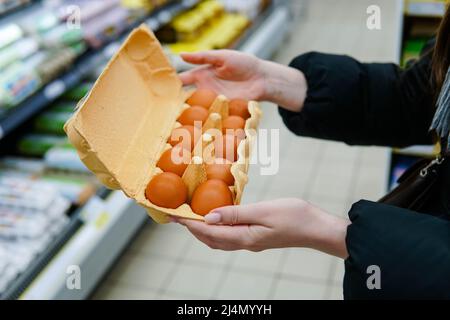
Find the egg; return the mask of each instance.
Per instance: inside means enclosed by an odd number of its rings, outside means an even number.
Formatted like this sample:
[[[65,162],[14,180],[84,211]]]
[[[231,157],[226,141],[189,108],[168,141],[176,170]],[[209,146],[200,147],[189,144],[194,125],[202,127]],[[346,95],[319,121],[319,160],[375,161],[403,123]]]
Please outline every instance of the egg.
[[[196,143],[201,137],[201,129],[191,126],[187,125],[174,129],[169,140],[169,144],[175,146],[181,143],[184,148],[192,151]]]
[[[241,99],[234,99],[236,100],[231,100],[229,106],[229,114],[233,116],[238,116],[246,120],[250,118],[251,116],[248,107],[248,101]]]
[[[245,127],[245,120],[242,118],[238,116],[230,116],[224,120],[223,121],[222,126],[222,130],[224,134],[230,133],[233,134],[243,134],[243,130]]]
[[[225,182],[221,180],[208,180],[199,186],[194,192],[191,203],[191,207],[194,212],[200,215],[205,216],[213,210],[220,207],[229,206],[233,205],[233,197],[231,192],[229,188]]]
[[[188,190],[182,179],[177,175],[173,173],[169,172],[165,172],[156,176],[151,180],[146,189],[145,194],[147,199],[152,203],[160,207],[166,208],[175,209],[187,202],[188,194]]]
[[[209,115],[208,110],[202,107],[198,106],[194,106],[185,110],[181,115],[178,120],[182,125],[187,125],[194,126],[196,121],[197,122],[201,122],[203,126],[203,124],[207,119]]]
[[[187,101],[187,105],[188,104],[192,106],[200,106],[204,108],[209,109],[217,97],[217,95],[214,91],[207,89],[197,89]]]
[[[237,151],[240,141],[237,136],[227,134],[219,138],[214,141],[215,155],[216,158],[221,158],[226,159],[231,162],[237,161],[238,157]]]
[[[234,185],[235,180],[233,174],[232,176],[231,170],[232,164],[228,161],[224,159],[217,159],[211,164],[207,164],[206,168],[207,178],[209,180],[221,180],[225,182],[228,186],[230,186]]]
[[[176,174],[181,177],[185,171],[190,162],[191,158],[191,152],[188,150],[182,147],[182,145],[180,144],[164,152],[158,161],[157,166],[165,172],[171,172]]]

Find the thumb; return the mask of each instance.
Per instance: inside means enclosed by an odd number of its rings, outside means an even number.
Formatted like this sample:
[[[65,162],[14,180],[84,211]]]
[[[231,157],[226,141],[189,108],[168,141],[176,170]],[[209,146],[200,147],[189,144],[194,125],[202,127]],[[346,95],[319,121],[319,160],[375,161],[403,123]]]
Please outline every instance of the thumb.
[[[205,216],[205,222],[208,224],[221,224],[228,225],[251,224],[261,224],[262,217],[261,210],[255,205],[245,205],[243,206],[231,206],[220,208],[214,210],[209,214]]]

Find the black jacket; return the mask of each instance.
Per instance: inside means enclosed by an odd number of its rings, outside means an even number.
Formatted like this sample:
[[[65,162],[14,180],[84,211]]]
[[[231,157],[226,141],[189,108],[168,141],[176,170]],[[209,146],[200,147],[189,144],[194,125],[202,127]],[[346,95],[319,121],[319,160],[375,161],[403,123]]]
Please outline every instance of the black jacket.
[[[309,86],[304,108],[300,114],[280,109],[280,113],[286,126],[297,135],[341,141],[351,145],[376,145],[401,147],[418,144],[432,144],[432,139],[429,130],[434,112],[434,92],[430,82],[430,71],[431,53],[424,54],[420,60],[404,71],[394,64],[361,63],[350,57],[312,52],[300,56],[292,61],[291,66],[300,70],[305,74]],[[350,257],[345,261],[344,299],[363,299],[450,298],[450,161],[447,161],[432,198],[421,213],[363,200],[353,205],[349,215],[352,222],[348,229],[346,241]],[[367,267],[377,265],[381,272],[381,290],[368,290],[367,281],[372,272]]]

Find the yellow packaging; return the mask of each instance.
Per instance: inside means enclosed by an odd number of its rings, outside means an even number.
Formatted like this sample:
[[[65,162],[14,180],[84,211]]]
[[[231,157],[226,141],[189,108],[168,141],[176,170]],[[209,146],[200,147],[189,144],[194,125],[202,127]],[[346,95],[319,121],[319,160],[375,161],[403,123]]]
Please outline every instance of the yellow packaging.
[[[65,130],[71,142],[75,146],[82,161],[98,178],[108,188],[119,189],[146,209],[151,217],[159,223],[167,223],[170,215],[203,221],[203,217],[194,213],[187,203],[176,209],[161,208],[149,202],[144,195],[146,187],[153,177],[162,171],[155,165],[168,146],[167,142],[174,128],[178,127],[177,119],[186,107],[185,102],[191,93],[184,90],[176,72],[165,55],[160,44],[154,35],[144,24],[143,25],[133,31],[102,73],[90,92],[79,104],[75,113],[65,126]],[[251,117],[246,123],[247,138],[240,142],[238,149],[238,161],[232,165],[232,173],[236,181],[232,189],[235,203],[239,205],[244,187],[247,182],[250,151],[255,137],[254,133],[259,123],[261,112],[256,102],[249,102]],[[228,100],[223,96],[219,96],[209,112],[220,112],[227,110]],[[195,166],[193,162],[187,171],[196,172]],[[187,181],[183,178],[186,184],[191,187],[195,181]]]

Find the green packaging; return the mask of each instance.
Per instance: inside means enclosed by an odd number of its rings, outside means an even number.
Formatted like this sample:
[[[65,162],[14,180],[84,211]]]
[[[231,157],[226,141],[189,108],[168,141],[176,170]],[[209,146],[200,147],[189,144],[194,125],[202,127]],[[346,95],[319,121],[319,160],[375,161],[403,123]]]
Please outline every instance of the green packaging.
[[[92,87],[92,83],[83,83],[66,92],[63,96],[63,98],[72,100],[77,101],[78,101],[85,97],[88,93]]]
[[[63,128],[67,120],[72,116],[72,112],[61,112],[47,111],[42,114],[36,118],[34,124],[37,131],[41,133],[48,133],[60,135],[65,135]]]
[[[31,156],[43,157],[48,150],[56,146],[71,146],[67,138],[62,136],[47,135],[41,134],[30,134],[25,136],[18,142],[17,149],[22,155]]]

